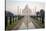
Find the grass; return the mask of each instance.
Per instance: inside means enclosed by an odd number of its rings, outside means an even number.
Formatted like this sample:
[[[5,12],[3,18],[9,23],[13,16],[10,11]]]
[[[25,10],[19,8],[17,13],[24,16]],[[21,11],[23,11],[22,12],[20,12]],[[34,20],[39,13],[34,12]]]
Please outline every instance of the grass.
[[[19,21],[17,20],[19,20],[23,17],[21,16],[15,18],[15,22],[13,24],[13,18],[12,18],[11,22],[12,20],[12,24],[9,23],[10,21],[9,19],[8,23],[8,26],[7,24],[6,30],[11,30],[17,25]]]
[[[36,17],[35,20],[33,17],[34,21],[32,21],[36,23],[33,24],[35,24],[37,28],[45,28],[43,27],[46,25],[42,24],[42,20],[41,22],[39,17],[38,21]],[[37,27],[37,25],[38,25],[38,26]]]
[[[15,26],[17,25],[17,20],[16,22],[11,24],[6,27],[6,30],[10,30]]]
[[[11,22],[12,20],[11,24],[12,23],[11,25],[10,23],[10,19],[6,28],[6,30],[10,30],[15,26],[16,26],[18,22],[16,17],[13,24],[13,18],[12,18]]]

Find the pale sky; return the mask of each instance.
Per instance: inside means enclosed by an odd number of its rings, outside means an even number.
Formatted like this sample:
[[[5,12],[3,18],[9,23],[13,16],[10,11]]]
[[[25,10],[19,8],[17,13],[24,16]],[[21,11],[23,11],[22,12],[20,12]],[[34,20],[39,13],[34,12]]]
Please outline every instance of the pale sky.
[[[21,10],[24,9],[26,4],[28,4],[28,7],[31,9],[32,13],[33,14],[35,10],[34,10],[36,7],[36,12],[39,11],[41,10],[39,9],[46,9],[44,7],[44,3],[38,2],[31,2],[34,0],[30,1],[32,0],[6,0],[6,10],[12,12],[12,13],[17,14],[18,9],[17,11],[18,7],[17,9],[18,5],[20,9],[21,7]]]

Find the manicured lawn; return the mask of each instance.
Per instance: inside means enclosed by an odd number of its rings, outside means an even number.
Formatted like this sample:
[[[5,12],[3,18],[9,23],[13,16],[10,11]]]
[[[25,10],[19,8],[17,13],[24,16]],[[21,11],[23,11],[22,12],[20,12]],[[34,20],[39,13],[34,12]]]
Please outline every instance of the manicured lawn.
[[[10,20],[8,19],[7,25],[8,24],[6,28],[6,30],[10,30],[14,28],[18,23],[21,18],[23,18],[23,16],[17,16],[14,18],[14,22],[13,23],[13,18],[11,19],[11,23],[10,25]]]

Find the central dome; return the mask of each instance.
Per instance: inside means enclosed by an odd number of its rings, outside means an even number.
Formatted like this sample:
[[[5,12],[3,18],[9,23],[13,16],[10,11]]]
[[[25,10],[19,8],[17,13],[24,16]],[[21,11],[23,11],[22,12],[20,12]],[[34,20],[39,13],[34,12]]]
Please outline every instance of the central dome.
[[[25,15],[30,15],[31,14],[31,10],[28,6],[27,4],[23,10],[22,9],[22,14]]]
[[[25,9],[28,9],[28,5],[27,6],[26,4]]]

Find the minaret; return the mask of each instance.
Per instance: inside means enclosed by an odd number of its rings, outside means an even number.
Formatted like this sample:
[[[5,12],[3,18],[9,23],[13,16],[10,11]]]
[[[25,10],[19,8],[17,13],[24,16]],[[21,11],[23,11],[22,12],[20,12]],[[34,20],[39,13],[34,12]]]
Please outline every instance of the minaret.
[[[19,12],[21,16],[21,7],[19,11]]]
[[[35,7],[35,16],[36,14],[36,5]]]
[[[19,6],[17,6],[17,13],[19,16]]]

